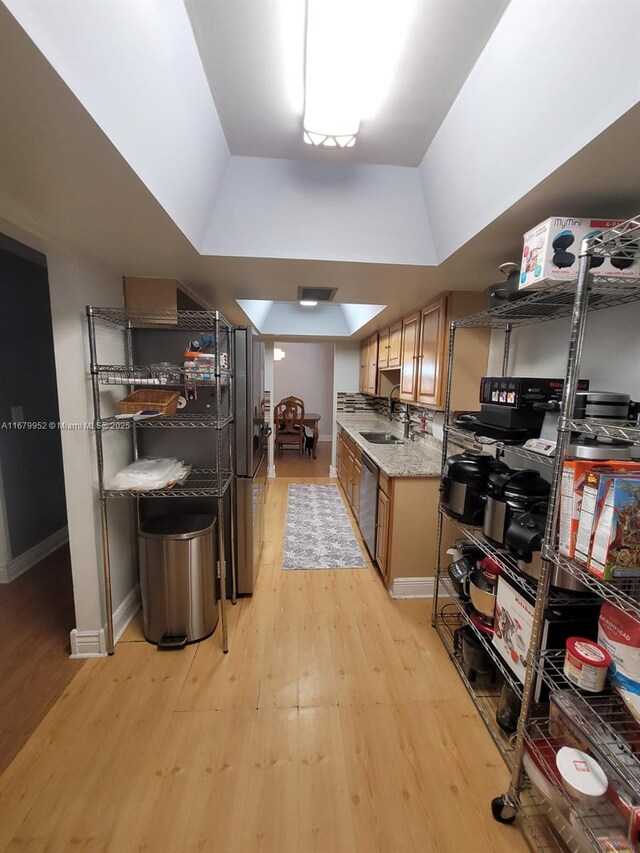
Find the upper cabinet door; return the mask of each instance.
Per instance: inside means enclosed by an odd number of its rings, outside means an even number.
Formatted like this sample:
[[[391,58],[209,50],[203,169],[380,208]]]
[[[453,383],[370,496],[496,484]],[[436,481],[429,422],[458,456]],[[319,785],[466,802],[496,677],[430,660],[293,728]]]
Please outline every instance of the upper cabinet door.
[[[402,322],[401,320],[390,327],[388,339],[388,367],[401,367],[402,343]]]
[[[417,388],[419,351],[420,310],[404,318],[402,329],[401,377],[399,399],[411,402],[415,401]]]
[[[418,383],[417,402],[426,405],[440,406],[442,401],[445,349],[447,298],[445,294],[428,303],[421,310]]]
[[[368,339],[361,342],[360,347],[360,358],[359,381],[359,389],[361,393],[367,393],[368,366],[369,344]]]
[[[378,368],[381,369],[389,368],[389,328],[381,330],[379,334],[378,355]]]
[[[368,340],[368,355],[367,378],[367,385],[366,389],[368,393],[375,395],[377,390],[378,353],[378,334],[374,333]]]

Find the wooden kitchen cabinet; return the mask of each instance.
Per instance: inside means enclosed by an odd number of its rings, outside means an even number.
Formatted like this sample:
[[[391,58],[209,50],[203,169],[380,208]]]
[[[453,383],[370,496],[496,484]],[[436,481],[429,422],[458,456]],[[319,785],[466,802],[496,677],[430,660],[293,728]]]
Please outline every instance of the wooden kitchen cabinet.
[[[418,368],[420,337],[420,326],[421,312],[417,311],[404,319],[402,327],[401,368],[399,399],[408,402],[415,402],[417,393]]]
[[[376,332],[360,344],[360,392],[375,395],[377,390],[378,352],[378,333]]]
[[[359,517],[361,466],[362,451],[350,437],[341,428],[338,433],[336,456],[336,464],[338,476],[349,505],[358,520]]]
[[[380,331],[378,345],[378,369],[385,369],[389,367],[390,329],[387,328]]]
[[[402,336],[402,322],[401,320],[390,326],[389,333],[388,368],[399,368],[401,364]]]
[[[420,332],[418,353],[419,357],[418,362],[417,389],[416,400],[419,405],[441,406],[443,391],[443,375],[444,371],[447,303],[447,294],[442,294],[422,307],[420,314]]]
[[[384,579],[388,583],[388,551],[389,535],[390,513],[390,499],[379,484],[377,504],[376,543],[375,551],[376,561]]]
[[[387,587],[395,594],[429,594],[436,561],[439,486],[440,482],[437,477],[390,478],[381,473],[379,482],[376,548],[376,560]]]

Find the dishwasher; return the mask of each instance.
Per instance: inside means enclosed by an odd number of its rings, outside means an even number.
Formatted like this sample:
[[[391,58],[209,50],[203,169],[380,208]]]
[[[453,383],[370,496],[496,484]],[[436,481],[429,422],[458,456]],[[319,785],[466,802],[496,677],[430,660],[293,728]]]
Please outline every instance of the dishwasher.
[[[359,512],[359,522],[360,530],[372,560],[375,560],[377,509],[377,497],[379,474],[379,470],[373,461],[363,453],[361,463],[360,495]]]

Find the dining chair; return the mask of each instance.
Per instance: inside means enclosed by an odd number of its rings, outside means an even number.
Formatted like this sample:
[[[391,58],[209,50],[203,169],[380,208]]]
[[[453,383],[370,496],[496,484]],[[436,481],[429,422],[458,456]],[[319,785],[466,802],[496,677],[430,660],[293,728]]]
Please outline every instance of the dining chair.
[[[280,455],[282,450],[287,447],[293,447],[298,449],[299,455],[302,459],[304,448],[305,437],[303,424],[304,420],[304,402],[299,398],[290,396],[281,400],[274,409],[274,414],[276,455]]]

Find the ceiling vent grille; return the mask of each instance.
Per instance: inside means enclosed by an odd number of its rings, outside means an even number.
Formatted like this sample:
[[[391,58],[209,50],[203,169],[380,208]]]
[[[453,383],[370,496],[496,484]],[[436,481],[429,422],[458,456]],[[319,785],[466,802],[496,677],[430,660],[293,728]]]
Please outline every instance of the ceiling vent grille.
[[[328,302],[332,301],[337,291],[337,288],[317,287],[298,287],[298,300],[306,300],[320,302]]]

